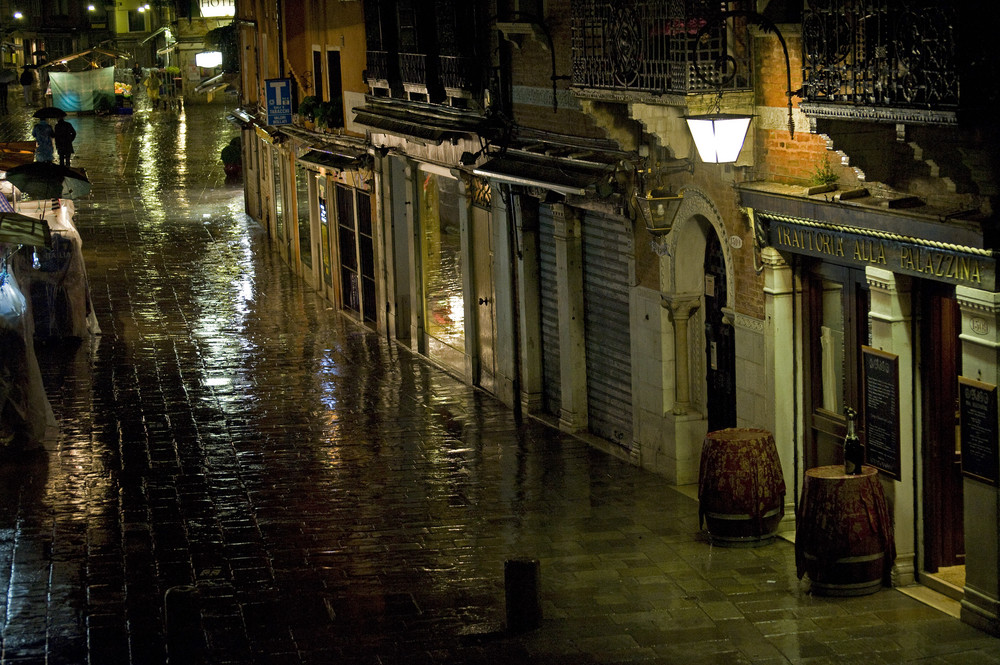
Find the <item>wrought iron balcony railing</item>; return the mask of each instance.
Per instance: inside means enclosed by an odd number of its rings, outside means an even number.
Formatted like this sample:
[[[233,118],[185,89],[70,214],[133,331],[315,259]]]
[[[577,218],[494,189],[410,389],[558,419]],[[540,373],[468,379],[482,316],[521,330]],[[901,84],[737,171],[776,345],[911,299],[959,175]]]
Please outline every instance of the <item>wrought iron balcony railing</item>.
[[[472,93],[482,89],[482,77],[475,76],[477,60],[466,56],[451,56],[439,55],[440,73],[443,86],[447,89],[463,91]]]
[[[427,87],[428,85],[427,55],[418,53],[399,53],[400,74],[404,85],[416,85]]]
[[[390,77],[389,59],[389,55],[388,51],[371,50],[367,50],[367,78],[371,81],[388,81]]]
[[[726,90],[746,90],[752,85],[748,27],[741,19],[718,24],[697,48],[693,48],[694,37],[709,19],[733,4],[709,0],[636,0],[632,2],[617,0],[572,0],[572,28],[573,86],[581,89],[654,94],[685,94]]]
[[[959,76],[956,54],[956,9],[940,2],[894,2],[890,0],[824,0],[811,3],[803,15],[803,97],[810,102],[859,107],[948,110],[957,107],[959,100]]]

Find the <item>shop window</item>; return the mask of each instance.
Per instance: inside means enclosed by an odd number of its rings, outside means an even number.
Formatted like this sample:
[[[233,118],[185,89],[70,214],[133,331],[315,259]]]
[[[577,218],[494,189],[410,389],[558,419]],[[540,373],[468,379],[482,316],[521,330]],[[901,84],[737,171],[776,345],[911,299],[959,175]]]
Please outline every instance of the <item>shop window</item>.
[[[464,351],[464,333],[465,329],[463,283],[460,261],[461,251],[461,233],[459,209],[458,180],[426,172],[420,172],[419,202],[422,248],[423,278],[425,301],[425,330],[429,336],[458,351]]]
[[[807,310],[805,350],[808,360],[807,398],[810,416],[810,434],[805,453],[807,467],[842,463],[841,447],[846,428],[845,407],[849,406],[859,413],[862,408],[861,346],[867,344],[870,338],[868,318],[869,301],[865,271],[823,263],[809,271],[805,277]]]
[[[311,232],[310,209],[309,182],[311,175],[309,171],[300,165],[296,166],[296,204],[299,250],[299,259],[304,266],[312,268],[312,255]]]
[[[278,149],[272,149],[272,175],[274,202],[275,222],[275,228],[277,236],[282,239],[285,239],[284,227],[283,204],[281,170],[281,158]]]

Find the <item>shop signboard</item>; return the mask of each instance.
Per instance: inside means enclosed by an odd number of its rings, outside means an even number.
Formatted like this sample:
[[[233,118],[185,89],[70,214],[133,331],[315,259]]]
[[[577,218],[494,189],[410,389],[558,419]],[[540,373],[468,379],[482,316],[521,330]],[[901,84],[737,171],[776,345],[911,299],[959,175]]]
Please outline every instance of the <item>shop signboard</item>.
[[[960,438],[962,471],[965,476],[996,486],[998,482],[998,457],[997,386],[964,377],[959,377],[961,431]]]
[[[282,78],[280,79],[266,79],[265,84],[267,124],[271,126],[288,125],[292,123],[292,96],[291,79]]]
[[[869,465],[875,467],[896,479],[901,479],[900,452],[899,377],[898,356],[867,346],[862,346],[864,377],[864,411],[866,460]]]
[[[767,222],[767,240],[769,245],[779,250],[812,256],[841,264],[863,268],[870,265],[902,274],[990,291],[996,290],[996,262],[991,253],[976,249],[927,243],[915,238],[905,238],[883,233],[873,233],[801,219],[780,218],[756,210],[756,220]]]

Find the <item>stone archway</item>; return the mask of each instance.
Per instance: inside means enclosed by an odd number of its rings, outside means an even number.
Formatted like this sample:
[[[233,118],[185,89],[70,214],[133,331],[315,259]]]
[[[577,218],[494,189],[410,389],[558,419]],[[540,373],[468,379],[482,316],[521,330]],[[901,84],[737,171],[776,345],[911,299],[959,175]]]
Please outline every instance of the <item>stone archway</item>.
[[[725,266],[724,273],[726,284],[733,285],[733,262],[722,218],[714,204],[704,193],[694,188],[684,188],[684,201],[677,215],[673,230],[663,242],[660,270],[660,285],[662,304],[669,314],[671,328],[663,331],[662,352],[666,370],[673,368],[671,384],[665,381],[664,404],[672,406],[663,414],[666,434],[661,445],[664,456],[671,461],[667,466],[676,470],[676,483],[691,483],[697,481],[697,462],[708,424],[706,403],[708,392],[705,324],[706,284],[705,258],[710,239],[715,238]],[[728,325],[732,325],[734,288],[727,288],[723,309],[728,315]]]

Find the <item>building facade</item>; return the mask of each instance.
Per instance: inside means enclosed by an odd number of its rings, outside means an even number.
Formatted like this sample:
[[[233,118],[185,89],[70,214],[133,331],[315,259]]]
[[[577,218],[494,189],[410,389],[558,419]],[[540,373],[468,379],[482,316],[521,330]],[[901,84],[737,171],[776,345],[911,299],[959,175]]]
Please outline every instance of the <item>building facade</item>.
[[[893,585],[924,582],[963,599],[963,620],[1000,634],[997,359],[1000,300],[995,281],[997,135],[985,112],[996,102],[995,55],[984,52],[982,29],[963,8],[876,0],[795,3],[640,0],[494,0],[481,2],[389,0],[335,3],[238,2],[244,93],[237,119],[244,131],[247,210],[264,225],[288,264],[343,312],[506,402],[680,485],[695,483],[705,433],[728,427],[758,427],[774,432],[787,488],[784,529],[794,529],[796,503],[807,468],[841,463],[848,408],[858,412],[869,465],[877,467],[895,524]],[[698,150],[685,118],[713,113],[752,115],[746,140],[731,160],[704,157]],[[964,581],[949,586],[941,571],[964,572]],[[310,127],[322,115],[333,132]]]

